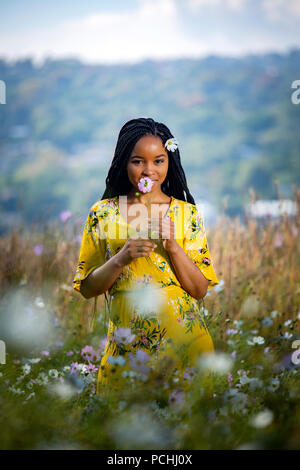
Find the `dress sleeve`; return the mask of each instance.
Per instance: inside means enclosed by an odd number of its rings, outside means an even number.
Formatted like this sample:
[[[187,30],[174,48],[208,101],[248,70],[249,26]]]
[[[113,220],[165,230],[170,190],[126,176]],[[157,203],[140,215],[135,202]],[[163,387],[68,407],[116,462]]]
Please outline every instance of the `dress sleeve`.
[[[189,204],[186,211],[185,232],[183,243],[183,248],[185,252],[191,259],[194,263],[201,271],[204,276],[209,280],[208,289],[210,289],[220,283],[215,273],[212,261],[210,255],[206,235],[203,219],[201,214],[198,210],[196,205]]]
[[[83,232],[78,263],[73,281],[73,288],[80,293],[81,281],[85,279],[94,269],[104,264],[106,260],[105,253],[106,253],[105,244],[105,238],[99,236],[100,224],[96,212],[95,204],[90,210],[89,214],[86,220]]]

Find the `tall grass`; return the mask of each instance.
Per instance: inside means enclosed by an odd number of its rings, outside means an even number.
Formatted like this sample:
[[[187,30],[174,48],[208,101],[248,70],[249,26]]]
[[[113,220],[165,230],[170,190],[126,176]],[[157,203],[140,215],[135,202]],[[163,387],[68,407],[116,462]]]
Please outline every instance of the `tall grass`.
[[[1,284],[0,317],[3,325],[17,305],[31,304],[39,313],[46,310],[53,327],[43,342],[27,346],[6,338],[7,344],[6,364],[0,364],[0,405],[2,410],[0,447],[5,448],[160,448],[241,448],[300,448],[299,366],[291,361],[294,340],[299,339],[300,305],[300,189],[292,188],[298,213],[294,217],[282,216],[276,219],[266,218],[260,222],[246,217],[230,219],[224,210],[213,229],[207,230],[209,248],[220,285],[210,291],[199,305],[205,315],[216,349],[215,360],[221,360],[223,372],[216,367],[213,376],[213,394],[200,366],[184,396],[178,387],[178,377],[168,378],[168,396],[163,388],[163,379],[144,389],[137,386],[138,379],[128,381],[128,388],[121,397],[112,391],[107,397],[97,397],[95,391],[97,372],[71,365],[77,363],[98,367],[105,343],[104,296],[98,298],[94,323],[94,299],[86,300],[71,287],[78,258],[83,225],[73,218],[64,223],[60,222],[39,224],[32,227],[20,226],[0,239],[0,280]],[[81,350],[89,344],[95,352],[93,359],[86,356]],[[17,295],[20,303],[11,302]],[[252,192],[252,200],[258,197]],[[152,431],[145,434],[146,427]]]

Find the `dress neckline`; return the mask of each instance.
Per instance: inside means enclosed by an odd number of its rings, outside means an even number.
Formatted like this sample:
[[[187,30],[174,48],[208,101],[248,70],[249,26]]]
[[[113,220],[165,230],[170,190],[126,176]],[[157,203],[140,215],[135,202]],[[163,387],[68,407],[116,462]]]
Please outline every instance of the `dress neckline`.
[[[115,196],[113,199],[114,202],[116,207],[118,210],[120,220],[127,224],[125,225],[132,226],[126,222],[125,221],[121,214],[119,204],[119,196]],[[176,199],[172,196],[170,196],[171,198],[171,200],[169,204],[169,207],[165,214],[164,214],[163,218],[166,217],[171,209],[171,207],[173,204],[175,200]]]

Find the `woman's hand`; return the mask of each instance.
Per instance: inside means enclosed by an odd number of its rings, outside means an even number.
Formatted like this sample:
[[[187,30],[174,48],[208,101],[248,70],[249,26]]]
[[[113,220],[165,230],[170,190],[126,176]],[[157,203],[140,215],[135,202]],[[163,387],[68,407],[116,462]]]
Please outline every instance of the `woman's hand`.
[[[157,247],[157,244],[153,241],[149,239],[137,238],[138,239],[129,238],[126,242],[121,250],[115,255],[117,258],[120,264],[124,266],[130,263],[134,259],[140,257],[145,257],[149,256],[152,251]]]
[[[149,228],[154,231],[158,233],[158,237],[162,239],[163,246],[166,251],[175,253],[179,246],[175,238],[175,225],[169,216],[162,218],[163,217],[149,219]]]

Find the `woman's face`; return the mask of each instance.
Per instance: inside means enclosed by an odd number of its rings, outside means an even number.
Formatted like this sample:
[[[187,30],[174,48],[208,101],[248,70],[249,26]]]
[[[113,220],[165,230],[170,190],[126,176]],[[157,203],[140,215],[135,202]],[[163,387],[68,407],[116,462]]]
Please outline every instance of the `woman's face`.
[[[128,177],[134,188],[138,189],[138,183],[141,177],[149,177],[154,183],[152,190],[160,189],[160,186],[166,178],[168,170],[168,153],[160,138],[152,135],[146,135],[139,139],[135,145],[132,151],[127,164],[127,169]]]

